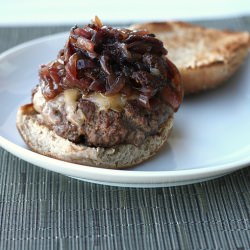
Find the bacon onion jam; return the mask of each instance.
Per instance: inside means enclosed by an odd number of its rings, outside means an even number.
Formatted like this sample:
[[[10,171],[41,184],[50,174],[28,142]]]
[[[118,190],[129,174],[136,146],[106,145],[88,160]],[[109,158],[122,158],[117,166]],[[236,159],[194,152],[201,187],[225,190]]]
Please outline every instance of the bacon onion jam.
[[[40,82],[33,91],[33,101],[34,107],[39,114],[39,122],[53,129],[57,134],[74,142],[92,146],[110,147],[118,144],[131,143],[137,145],[142,144],[146,137],[157,133],[160,127],[173,112],[177,111],[182,100],[183,94],[179,73],[175,66],[166,58],[167,52],[160,40],[156,39],[154,34],[150,34],[145,31],[134,31],[126,29],[118,29],[106,26],[96,17],[92,23],[83,27],[73,26],[63,49],[59,52],[57,59],[41,67],[39,72]]]

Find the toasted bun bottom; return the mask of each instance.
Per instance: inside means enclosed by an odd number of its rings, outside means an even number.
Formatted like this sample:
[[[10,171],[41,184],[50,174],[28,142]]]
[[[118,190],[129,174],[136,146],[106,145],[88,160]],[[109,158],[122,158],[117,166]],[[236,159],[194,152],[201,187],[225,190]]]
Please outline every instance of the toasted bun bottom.
[[[17,127],[26,144],[34,151],[43,155],[69,162],[85,165],[88,165],[102,168],[123,169],[136,165],[146,160],[156,154],[157,151],[163,146],[167,139],[173,124],[173,118],[171,115],[166,122],[161,128],[158,134],[147,138],[143,144],[138,147],[130,144],[119,145],[111,148],[89,147],[73,143],[68,140],[61,137],[47,127],[39,124],[37,121],[37,114],[34,110],[32,105],[20,107],[17,114],[17,122],[16,120]]]

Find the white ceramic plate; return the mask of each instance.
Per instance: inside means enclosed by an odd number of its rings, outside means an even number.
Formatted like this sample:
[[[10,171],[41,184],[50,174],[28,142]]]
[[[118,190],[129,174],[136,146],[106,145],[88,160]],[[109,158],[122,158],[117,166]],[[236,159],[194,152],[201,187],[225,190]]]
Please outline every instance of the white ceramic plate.
[[[17,131],[15,124],[15,118],[18,106],[30,102],[31,90],[38,82],[38,68],[40,64],[45,63],[55,58],[59,49],[63,46],[67,34],[60,34],[42,38],[18,46],[0,55],[0,146],[19,157],[38,166],[76,178],[92,182],[111,185],[137,187],[154,187],[180,185],[202,181],[220,176],[250,164],[250,61],[250,56],[233,78],[224,85],[214,90],[194,96],[186,98],[175,118],[174,128],[169,139],[169,144],[153,159],[129,170],[108,170],[68,163],[40,155],[29,150],[24,143]]]

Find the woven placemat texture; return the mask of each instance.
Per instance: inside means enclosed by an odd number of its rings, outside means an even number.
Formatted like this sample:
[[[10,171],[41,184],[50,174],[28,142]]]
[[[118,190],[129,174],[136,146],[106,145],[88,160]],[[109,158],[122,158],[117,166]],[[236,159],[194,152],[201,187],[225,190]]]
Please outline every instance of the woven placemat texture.
[[[93,184],[75,180],[40,168],[25,162],[10,154],[4,150],[0,148],[0,249],[242,249],[250,249],[250,168],[246,168],[221,178],[202,183],[178,187],[150,189],[139,189],[112,187]],[[10,47],[30,39],[62,31],[69,30],[67,26],[45,27],[0,28],[0,51],[4,51]],[[243,17],[224,20],[217,20],[196,22],[210,27],[227,28],[239,30],[250,30],[250,17]]]

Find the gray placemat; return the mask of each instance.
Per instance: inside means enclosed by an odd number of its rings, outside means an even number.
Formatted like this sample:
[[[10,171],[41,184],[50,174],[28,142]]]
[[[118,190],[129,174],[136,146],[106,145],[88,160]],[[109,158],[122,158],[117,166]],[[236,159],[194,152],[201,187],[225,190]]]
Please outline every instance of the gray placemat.
[[[246,168],[221,178],[198,184],[179,187],[148,189],[139,189],[112,187],[92,184],[79,181],[42,169],[18,159],[1,148],[0,150],[0,249],[250,249],[250,168]],[[70,27],[44,27],[0,28],[0,52],[29,39],[66,30]],[[250,16],[223,20],[203,21],[198,23],[211,27],[226,28],[250,31]]]

